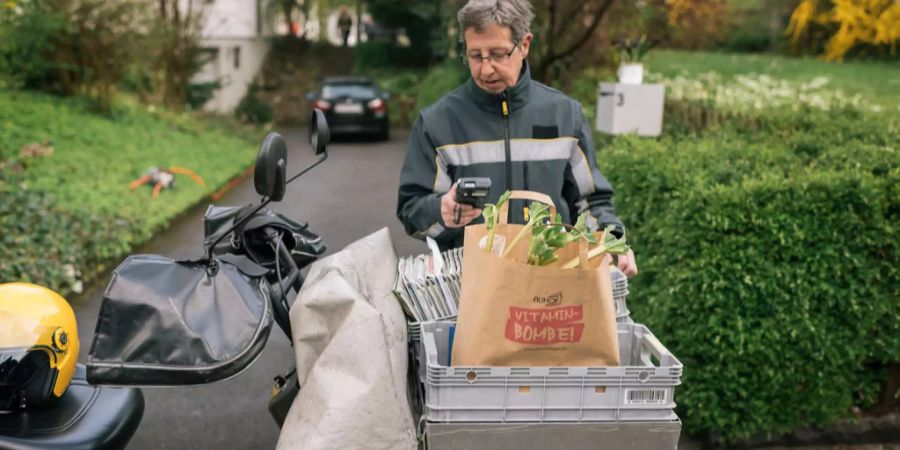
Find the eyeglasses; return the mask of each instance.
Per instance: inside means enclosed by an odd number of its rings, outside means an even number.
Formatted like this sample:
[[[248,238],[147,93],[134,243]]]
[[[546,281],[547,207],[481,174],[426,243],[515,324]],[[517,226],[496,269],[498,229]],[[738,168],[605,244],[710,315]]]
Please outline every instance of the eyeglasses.
[[[463,56],[464,62],[471,66],[476,66],[481,64],[484,60],[488,60],[490,63],[503,64],[508,63],[511,56],[518,46],[518,42],[514,42],[513,48],[508,51],[497,49],[490,51],[487,56],[483,56],[478,52],[466,52]]]

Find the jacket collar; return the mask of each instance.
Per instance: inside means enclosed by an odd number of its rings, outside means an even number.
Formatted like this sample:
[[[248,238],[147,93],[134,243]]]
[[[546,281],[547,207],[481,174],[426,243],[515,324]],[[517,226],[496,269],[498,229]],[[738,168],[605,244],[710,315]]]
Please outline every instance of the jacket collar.
[[[518,80],[514,86],[507,88],[504,92],[506,96],[510,112],[516,111],[522,108],[528,103],[532,81],[530,74],[530,68],[527,61],[523,61],[523,67]],[[501,103],[503,94],[497,94],[483,90],[475,84],[474,80],[470,77],[466,84],[466,91],[468,95],[480,108],[490,112],[501,113]]]

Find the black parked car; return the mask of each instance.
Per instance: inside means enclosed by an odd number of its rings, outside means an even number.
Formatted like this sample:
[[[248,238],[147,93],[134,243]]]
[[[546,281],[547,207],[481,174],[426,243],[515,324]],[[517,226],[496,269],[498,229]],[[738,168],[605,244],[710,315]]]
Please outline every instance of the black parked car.
[[[379,88],[376,82],[370,78],[345,76],[325,78],[318,92],[307,94],[307,98],[311,103],[312,108],[318,108],[325,113],[328,125],[332,134],[375,134],[385,140],[389,139],[390,127],[387,101],[390,95]]]

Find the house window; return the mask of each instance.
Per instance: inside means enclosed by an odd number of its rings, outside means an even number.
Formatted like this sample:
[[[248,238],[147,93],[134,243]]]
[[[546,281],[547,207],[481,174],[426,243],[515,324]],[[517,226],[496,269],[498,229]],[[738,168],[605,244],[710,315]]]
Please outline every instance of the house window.
[[[236,45],[233,49],[233,56],[234,68],[239,70],[240,66],[240,53],[241,47]]]

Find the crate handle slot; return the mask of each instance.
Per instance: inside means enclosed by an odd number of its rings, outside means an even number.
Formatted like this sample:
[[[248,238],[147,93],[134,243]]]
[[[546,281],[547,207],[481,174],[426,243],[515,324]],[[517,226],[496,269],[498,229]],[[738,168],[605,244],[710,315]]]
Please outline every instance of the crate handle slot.
[[[652,333],[643,333],[643,346],[654,356],[655,356],[659,364],[670,365],[673,363],[671,354]]]

